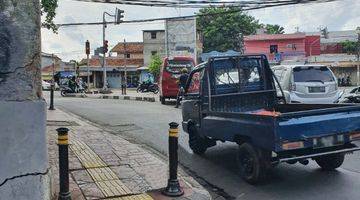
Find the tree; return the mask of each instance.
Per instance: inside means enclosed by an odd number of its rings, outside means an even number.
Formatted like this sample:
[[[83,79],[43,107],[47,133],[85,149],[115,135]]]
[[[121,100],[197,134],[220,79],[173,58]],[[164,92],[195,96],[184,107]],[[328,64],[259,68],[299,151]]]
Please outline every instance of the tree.
[[[269,24],[267,24],[263,26],[266,30],[266,33],[269,34],[284,34],[284,28],[279,25],[275,24],[276,25]]]
[[[357,52],[357,50],[358,42],[346,40],[346,41],[339,43],[341,44],[343,53],[352,54],[356,54]]]
[[[48,29],[54,31],[52,32],[57,33],[57,30],[58,28],[53,21],[56,15],[56,9],[58,6],[58,0],[41,0],[41,15],[46,14],[44,23],[43,21],[42,24],[42,26]]]
[[[155,78],[156,79],[157,79],[160,73],[160,69],[162,64],[162,61],[159,55],[157,54],[153,55],[152,55],[149,67],[149,72],[153,74]]]
[[[225,51],[231,49],[239,51],[243,50],[242,49],[242,40],[241,42],[242,35],[246,35],[255,34],[256,30],[261,27],[258,20],[237,8],[231,7],[223,7],[219,8],[212,7],[208,8],[204,8],[200,10],[197,19],[197,27],[202,33],[204,37],[203,46],[204,44],[204,51],[207,52],[214,50],[219,51]]]

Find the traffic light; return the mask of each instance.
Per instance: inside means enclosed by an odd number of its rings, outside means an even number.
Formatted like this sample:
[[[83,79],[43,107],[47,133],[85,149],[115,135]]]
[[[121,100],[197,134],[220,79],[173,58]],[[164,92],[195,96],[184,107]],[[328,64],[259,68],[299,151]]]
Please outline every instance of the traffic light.
[[[90,42],[87,40],[85,43],[85,51],[88,56],[90,53]]]
[[[124,10],[121,10],[116,8],[116,17],[115,15],[116,19],[116,22],[115,20],[116,24],[120,24],[122,22],[122,18],[124,18],[124,17],[123,13],[124,15]]]
[[[103,45],[104,51],[104,53],[107,53],[108,51],[108,40],[105,40]]]

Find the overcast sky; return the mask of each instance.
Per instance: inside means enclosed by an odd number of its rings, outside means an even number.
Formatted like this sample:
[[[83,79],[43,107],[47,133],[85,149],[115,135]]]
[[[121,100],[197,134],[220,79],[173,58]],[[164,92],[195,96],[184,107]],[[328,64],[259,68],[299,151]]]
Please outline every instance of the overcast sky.
[[[251,11],[248,13],[261,21],[261,23],[278,24],[285,28],[286,33],[293,33],[298,26],[299,30],[309,32],[317,31],[320,26],[327,26],[329,31],[342,30],[353,30],[360,25],[360,0],[340,0],[336,2],[288,6]],[[59,0],[59,6],[57,10],[56,23],[87,22],[97,22],[102,20],[102,15],[103,11],[114,12],[116,7],[125,10],[125,20],[144,19],[151,18],[168,17],[193,14],[198,10],[194,9],[156,8],[152,7],[132,6],[83,2],[68,0]],[[65,61],[72,59],[80,59],[85,57],[84,50],[84,44],[86,40],[90,41],[92,49],[99,46],[102,42],[102,26],[76,26],[72,27],[64,27],[59,29],[58,34],[55,34],[48,30],[42,28],[42,51],[48,53],[54,53]],[[107,38],[110,47],[123,40],[130,41],[142,41],[142,30],[157,29],[164,29],[164,21],[157,21],[147,23],[133,24],[109,25],[106,31]],[[109,21],[114,20],[109,17]]]

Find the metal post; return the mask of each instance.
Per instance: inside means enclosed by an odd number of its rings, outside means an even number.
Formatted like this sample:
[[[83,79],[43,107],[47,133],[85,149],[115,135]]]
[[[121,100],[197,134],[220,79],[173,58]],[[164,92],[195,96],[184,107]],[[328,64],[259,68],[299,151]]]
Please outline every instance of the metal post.
[[[358,34],[357,49],[357,86],[359,86],[360,84],[360,29],[358,29]]]
[[[58,137],[59,157],[59,175],[60,185],[59,200],[71,200],[71,194],[69,190],[69,169],[68,148],[68,135],[69,129],[65,128],[59,128],[55,130],[58,132]]]
[[[87,54],[87,84],[89,88],[90,86],[90,76],[89,61],[89,54]]]
[[[124,93],[126,96],[127,84],[127,60],[126,45],[126,41],[124,38],[124,70],[125,82],[125,86]]]
[[[50,90],[50,103],[49,110],[55,110],[54,105],[54,95],[55,83],[54,79],[55,63],[54,56],[52,53],[52,62],[53,60],[52,67],[52,78]]]
[[[54,84],[52,81],[50,89],[50,103],[49,110],[55,110],[54,105]]]
[[[168,125],[170,126],[169,133],[169,175],[168,184],[166,188],[162,193],[167,196],[174,197],[182,196],[184,193],[180,186],[177,176],[178,158],[178,132],[179,132],[178,128],[179,124],[175,122],[172,122]]]
[[[107,75],[105,62],[105,58],[106,54],[104,46],[103,47],[103,58],[102,62],[103,72],[103,90],[106,91],[107,89]],[[103,45],[105,42],[105,33],[106,25],[105,16],[106,12],[104,12],[103,15]]]

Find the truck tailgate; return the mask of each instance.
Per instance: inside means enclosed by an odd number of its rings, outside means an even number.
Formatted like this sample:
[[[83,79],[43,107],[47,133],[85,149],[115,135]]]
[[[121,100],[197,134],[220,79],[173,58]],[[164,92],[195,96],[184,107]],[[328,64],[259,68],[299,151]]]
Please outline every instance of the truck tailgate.
[[[321,109],[286,113],[277,117],[275,127],[275,133],[276,143],[275,148],[278,152],[282,150],[281,145],[283,142],[304,141],[304,147],[313,147],[313,139],[323,137],[330,136],[343,135],[344,144],[349,141],[349,133],[353,132],[360,131],[360,106],[344,106],[346,107],[341,107]]]

